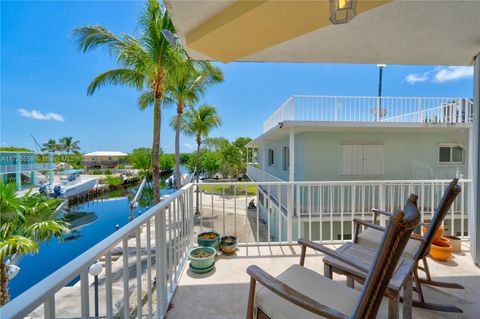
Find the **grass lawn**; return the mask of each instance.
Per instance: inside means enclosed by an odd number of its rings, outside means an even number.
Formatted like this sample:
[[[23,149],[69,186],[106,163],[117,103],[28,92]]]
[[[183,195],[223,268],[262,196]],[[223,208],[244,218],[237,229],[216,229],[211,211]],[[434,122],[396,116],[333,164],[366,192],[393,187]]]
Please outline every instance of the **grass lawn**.
[[[225,194],[232,195],[233,195],[234,190],[234,186],[224,185],[219,184],[221,185],[209,185],[201,186],[201,188],[200,189],[204,191],[209,193],[213,193],[222,194],[224,188]],[[248,195],[254,195],[256,194],[257,186],[255,185],[246,185]],[[236,190],[236,194],[240,195],[245,193],[245,186],[239,185],[237,185]]]

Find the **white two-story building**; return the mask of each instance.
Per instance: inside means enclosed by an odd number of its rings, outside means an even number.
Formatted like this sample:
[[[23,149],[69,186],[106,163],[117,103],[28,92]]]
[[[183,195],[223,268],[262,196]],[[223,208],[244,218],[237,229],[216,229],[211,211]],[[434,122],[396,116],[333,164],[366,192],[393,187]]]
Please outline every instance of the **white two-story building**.
[[[292,229],[316,240],[327,238],[349,239],[353,231],[351,222],[343,222],[343,217],[349,215],[365,217],[372,207],[394,209],[389,203],[398,203],[400,195],[403,199],[410,191],[420,195],[420,204],[426,213],[432,212],[443,189],[444,184],[456,177],[464,182],[464,196],[470,188],[469,180],[472,170],[470,156],[472,138],[472,100],[465,98],[421,97],[381,97],[305,96],[292,96],[264,122],[263,133],[248,144],[249,152],[248,177],[257,182],[269,182],[288,181],[293,182],[289,189],[265,185],[260,187],[258,204],[261,218],[274,220],[270,235],[273,240],[287,236],[288,222],[298,224]],[[455,208],[461,210],[465,215],[462,221],[452,218],[446,221],[447,227],[455,222],[454,233],[466,233],[467,206]],[[289,198],[296,198],[296,203],[289,203]],[[330,217],[325,223],[321,220],[326,216]],[[293,216],[288,217],[287,211],[292,211]]]

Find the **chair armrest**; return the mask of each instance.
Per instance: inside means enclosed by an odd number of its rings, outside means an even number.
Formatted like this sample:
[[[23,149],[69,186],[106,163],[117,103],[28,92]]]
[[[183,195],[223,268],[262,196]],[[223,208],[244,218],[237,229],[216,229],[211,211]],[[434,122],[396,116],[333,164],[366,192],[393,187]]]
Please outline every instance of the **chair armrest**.
[[[381,231],[385,231],[385,227],[375,224],[362,220],[363,219],[354,218],[353,221],[354,223],[358,224]],[[417,240],[424,242],[425,241],[423,237],[420,235],[413,233],[412,233],[410,239]]]
[[[392,217],[392,213],[387,212],[383,210],[373,208],[371,211],[374,213],[374,222],[378,221],[377,220],[378,214],[380,214],[390,217]]]
[[[314,249],[339,260],[363,272],[367,274],[371,270],[358,262],[347,257],[346,256],[339,253],[320,244],[316,243],[303,239],[299,239],[298,242],[300,245]]]
[[[412,232],[411,237],[410,239],[417,240],[422,242],[426,242],[425,241],[424,237],[423,237],[420,235],[413,233]]]
[[[385,227],[375,224],[368,222],[358,218],[354,218],[353,221],[354,223],[363,225],[367,227],[375,229],[383,232],[384,230],[385,232]]]
[[[327,318],[348,318],[346,315],[336,310],[322,304],[301,293],[268,274],[256,265],[252,265],[247,268],[247,273],[255,280],[274,293],[286,300],[308,311]]]
[[[373,213],[380,214],[391,217],[392,215],[392,213],[384,211],[385,210],[376,209],[374,208],[371,210]]]

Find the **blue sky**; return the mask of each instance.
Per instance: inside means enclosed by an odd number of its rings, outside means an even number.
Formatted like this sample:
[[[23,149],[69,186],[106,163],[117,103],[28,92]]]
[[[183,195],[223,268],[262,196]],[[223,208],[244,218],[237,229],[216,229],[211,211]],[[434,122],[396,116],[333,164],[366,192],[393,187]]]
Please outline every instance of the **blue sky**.
[[[73,28],[90,24],[102,24],[114,32],[135,34],[135,23],[143,4],[139,1],[113,1],[43,2],[1,1],[1,146],[14,146],[35,149],[31,134],[41,143],[47,139],[71,136],[81,141],[82,151],[106,150],[131,151],[134,147],[151,146],[152,126],[152,108],[139,112],[136,102],[138,92],[128,88],[113,87],[100,89],[94,96],[86,96],[86,87],[95,75],[115,66],[104,51],[82,54],[75,49],[70,34]],[[285,63],[232,63],[227,65],[217,64],[224,70],[225,82],[211,89],[203,101],[217,106],[224,125],[212,132],[212,136],[222,136],[233,139],[239,136],[255,137],[260,134],[263,121],[292,94],[339,95],[377,95],[378,73],[376,65],[352,65]],[[388,65],[384,73],[383,92],[384,96],[448,96],[471,97],[473,92],[472,68],[428,66],[400,66]],[[161,146],[167,152],[174,152],[174,132],[166,125],[173,114],[174,108],[163,111]],[[182,137],[182,151],[189,152],[193,150],[194,142],[191,138]]]

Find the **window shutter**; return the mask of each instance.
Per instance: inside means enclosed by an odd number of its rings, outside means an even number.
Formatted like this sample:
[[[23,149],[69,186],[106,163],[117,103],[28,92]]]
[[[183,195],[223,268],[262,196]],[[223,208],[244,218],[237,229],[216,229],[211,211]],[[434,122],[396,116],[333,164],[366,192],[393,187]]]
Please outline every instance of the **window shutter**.
[[[384,174],[384,158],[383,145],[364,145],[364,176],[380,176]]]
[[[340,146],[340,176],[379,176],[384,174],[384,160],[383,145],[369,144],[344,144]]]

